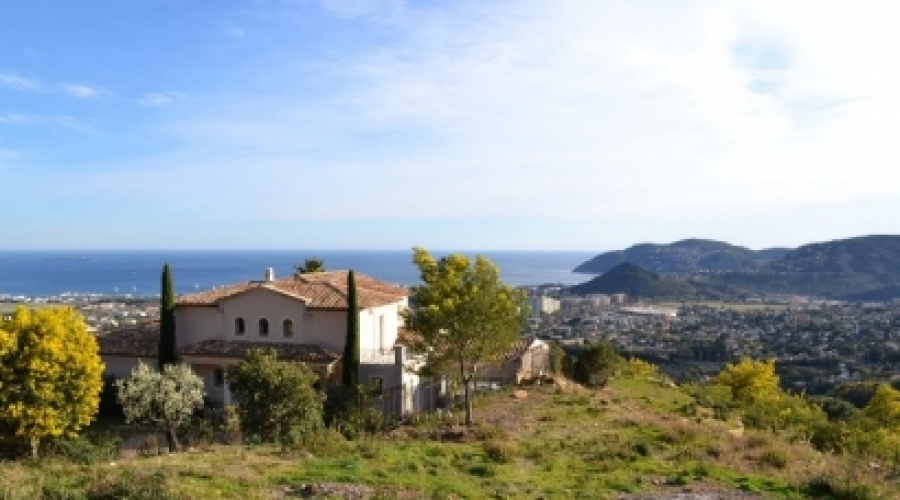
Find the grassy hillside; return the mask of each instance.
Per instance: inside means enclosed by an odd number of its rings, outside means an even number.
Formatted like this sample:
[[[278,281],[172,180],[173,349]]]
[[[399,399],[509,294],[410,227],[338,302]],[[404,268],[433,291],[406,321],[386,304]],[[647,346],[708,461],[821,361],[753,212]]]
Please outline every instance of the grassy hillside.
[[[712,413],[695,407],[690,396],[662,380],[651,378],[614,379],[606,390],[589,390],[570,384],[525,387],[526,395],[501,391],[479,399],[475,415],[479,423],[471,432],[457,425],[455,417],[426,419],[350,443],[333,434],[305,451],[283,451],[271,446],[201,444],[192,452],[169,456],[99,457],[74,448],[65,453],[70,458],[46,458],[39,462],[0,462],[0,497],[5,499],[62,498],[276,498],[310,496],[333,498],[596,498],[646,499],[679,498],[811,498],[820,492],[822,498],[888,498],[900,489],[895,471],[816,451],[797,437],[762,431],[742,431],[736,422],[712,419]],[[867,492],[865,497],[834,494],[841,483]]]

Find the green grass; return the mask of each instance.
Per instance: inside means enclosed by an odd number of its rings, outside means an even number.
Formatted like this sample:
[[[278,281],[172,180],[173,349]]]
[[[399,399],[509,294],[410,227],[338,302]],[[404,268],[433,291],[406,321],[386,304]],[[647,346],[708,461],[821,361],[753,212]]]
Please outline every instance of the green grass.
[[[805,498],[816,492],[826,491],[824,498],[851,498],[842,492],[870,494],[867,498],[880,498],[875,494],[900,489],[897,477],[867,469],[853,469],[845,458],[819,454],[803,443],[790,443],[774,434],[752,431],[739,438],[728,433],[729,425],[712,419],[682,416],[678,411],[691,398],[657,380],[614,380],[608,389],[593,392],[582,388],[530,387],[527,399],[515,399],[505,392],[479,397],[476,411],[477,427],[461,442],[438,442],[434,437],[450,423],[436,419],[422,419],[417,425],[402,427],[385,436],[371,436],[349,443],[334,435],[309,449],[286,453],[275,446],[217,445],[204,450],[160,457],[140,457],[80,464],[59,457],[36,461],[0,462],[0,499],[53,498],[270,498],[281,490],[319,483],[347,483],[368,485],[378,498],[617,498],[624,494],[655,490],[680,491],[684,488],[715,488],[758,492],[768,498]],[[87,436],[105,436],[122,431],[118,424],[106,422],[94,427]],[[832,484],[822,478],[848,478]]]

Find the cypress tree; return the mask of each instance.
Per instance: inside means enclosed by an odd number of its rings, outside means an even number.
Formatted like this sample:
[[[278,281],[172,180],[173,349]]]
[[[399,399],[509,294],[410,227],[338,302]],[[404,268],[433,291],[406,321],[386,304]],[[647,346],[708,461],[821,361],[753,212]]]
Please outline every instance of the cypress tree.
[[[348,307],[347,328],[343,358],[342,377],[342,384],[347,387],[356,387],[359,383],[359,368],[360,358],[359,339],[360,335],[359,330],[359,312],[354,273],[351,269],[348,273],[347,295],[348,301]]]
[[[161,371],[165,365],[176,363],[175,321],[174,314],[174,290],[172,282],[171,271],[167,262],[162,269],[161,286],[160,323],[158,353],[158,366]]]

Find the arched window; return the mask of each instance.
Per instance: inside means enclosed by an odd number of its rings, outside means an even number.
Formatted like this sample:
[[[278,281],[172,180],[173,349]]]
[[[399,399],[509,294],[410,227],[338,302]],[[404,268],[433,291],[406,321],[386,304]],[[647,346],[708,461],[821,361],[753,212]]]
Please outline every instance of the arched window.
[[[267,318],[260,318],[258,325],[258,336],[263,337],[268,336],[269,332],[269,323]]]
[[[241,317],[236,317],[234,324],[234,335],[244,335],[246,328],[245,320]]]
[[[288,318],[283,320],[282,329],[284,339],[285,338],[293,338],[294,334],[294,325],[292,319]]]

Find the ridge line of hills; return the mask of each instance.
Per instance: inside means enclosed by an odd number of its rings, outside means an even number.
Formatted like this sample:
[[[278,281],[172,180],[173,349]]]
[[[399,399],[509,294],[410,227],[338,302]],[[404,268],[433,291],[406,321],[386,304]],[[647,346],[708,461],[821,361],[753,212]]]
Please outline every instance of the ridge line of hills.
[[[575,293],[625,293],[631,296],[652,299],[744,299],[750,297],[777,294],[795,294],[842,300],[865,301],[883,301],[900,298],[900,235],[872,235],[808,244],[795,249],[773,248],[756,251],[720,241],[700,239],[687,239],[668,244],[638,244],[623,250],[602,253],[575,267],[574,272],[595,273],[600,275],[571,289]]]

